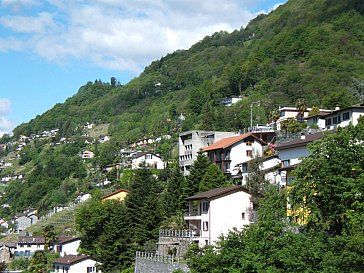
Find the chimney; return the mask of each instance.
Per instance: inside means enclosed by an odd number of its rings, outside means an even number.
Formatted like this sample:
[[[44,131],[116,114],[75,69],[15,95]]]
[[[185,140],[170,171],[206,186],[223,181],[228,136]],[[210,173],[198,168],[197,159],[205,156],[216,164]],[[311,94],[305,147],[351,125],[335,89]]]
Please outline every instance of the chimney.
[[[305,140],[305,135],[303,134],[301,134],[301,138],[300,136],[301,140]]]
[[[337,106],[335,107],[335,111],[340,110],[340,108],[341,107]]]

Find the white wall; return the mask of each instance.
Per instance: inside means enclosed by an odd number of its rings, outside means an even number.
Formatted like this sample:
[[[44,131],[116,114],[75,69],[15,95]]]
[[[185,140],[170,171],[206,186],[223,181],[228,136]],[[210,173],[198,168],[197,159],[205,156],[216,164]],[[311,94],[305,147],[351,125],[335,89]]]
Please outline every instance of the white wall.
[[[230,166],[230,172],[232,175],[236,175],[238,171],[238,168],[233,172],[234,167],[239,164],[242,163],[246,162],[252,159],[253,157],[262,155],[262,146],[258,141],[254,141],[251,146],[246,145],[246,143],[242,142],[238,144],[233,146],[231,149],[230,157],[231,161]],[[253,151],[252,152],[252,157],[247,156],[247,151],[249,150]]]
[[[250,225],[249,218],[249,209],[251,208],[250,195],[242,191],[241,191],[216,199],[210,201],[209,218],[209,230],[210,244],[214,244],[221,234],[227,235],[228,231],[233,229],[235,227],[240,230],[246,225]],[[245,213],[245,221],[242,217],[242,213]]]
[[[25,244],[18,244],[16,250],[18,252],[23,252],[30,251],[28,252],[33,253],[38,250],[44,250],[44,244],[29,244],[31,245]]]
[[[291,165],[293,165],[300,162],[300,158],[309,156],[309,153],[306,146],[301,146],[299,147],[295,147],[287,149],[281,150],[279,150],[279,157],[281,161],[287,160],[291,160]]]
[[[152,154],[147,154],[142,156],[141,156],[132,160],[132,169],[138,169],[140,164],[145,164],[148,166],[152,166],[158,168],[164,169],[164,163],[161,158],[158,157]],[[145,158],[147,157],[152,157],[150,158]]]
[[[78,263],[70,265],[54,264],[55,267],[59,266],[59,270],[55,269],[54,273],[55,272],[57,272],[62,273],[67,271],[63,271],[64,268],[68,267],[68,273],[86,273],[87,271],[87,267],[94,267],[96,266],[96,262],[94,260],[90,259],[86,259]],[[98,270],[94,271],[97,272],[101,273],[101,271],[96,271]]]
[[[71,255],[77,255],[78,253],[78,248],[81,242],[81,240],[76,240],[62,245],[62,250],[60,254],[60,256]]]

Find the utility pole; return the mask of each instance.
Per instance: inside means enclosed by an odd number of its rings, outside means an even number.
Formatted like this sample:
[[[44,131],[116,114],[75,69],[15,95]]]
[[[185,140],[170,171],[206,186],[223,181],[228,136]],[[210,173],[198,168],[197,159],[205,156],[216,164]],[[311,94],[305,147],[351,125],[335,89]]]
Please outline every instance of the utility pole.
[[[260,104],[260,101],[255,101],[257,102],[252,102],[250,105],[250,131],[254,130],[253,129],[253,105],[256,104],[259,108]]]

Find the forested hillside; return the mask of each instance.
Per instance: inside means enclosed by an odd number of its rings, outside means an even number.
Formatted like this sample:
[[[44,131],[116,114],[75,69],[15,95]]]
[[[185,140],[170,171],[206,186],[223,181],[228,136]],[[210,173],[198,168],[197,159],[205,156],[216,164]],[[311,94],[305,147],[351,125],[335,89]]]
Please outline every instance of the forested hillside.
[[[222,31],[206,37],[189,49],[177,51],[151,63],[140,76],[123,86],[117,86],[96,81],[81,87],[78,93],[63,104],[58,104],[51,110],[14,130],[16,136],[22,134],[28,135],[45,129],[58,128],[70,133],[76,129],[78,125],[89,121],[110,122],[110,133],[122,142],[129,142],[146,135],[156,135],[174,130],[201,129],[236,130],[248,126],[248,107],[252,101],[261,101],[256,122],[265,122],[269,116],[269,112],[280,105],[293,105],[298,98],[304,98],[310,106],[319,106],[329,108],[336,106],[346,106],[358,101],[356,94],[364,79],[364,37],[363,2],[359,0],[292,0],[267,15],[259,15],[245,27],[230,33]],[[245,100],[233,107],[225,108],[219,104],[220,99],[233,95],[243,95]],[[186,117],[181,129],[176,119],[181,111]]]
[[[347,106],[358,102],[363,94],[364,74],[364,3],[360,0],[291,0],[267,15],[259,15],[245,27],[230,33],[222,31],[204,38],[188,50],[179,50],[151,63],[137,78],[122,86],[112,79],[110,83],[104,83],[98,80],[84,84],[75,95],[27,123],[17,127],[12,138],[5,136],[0,139],[0,143],[7,143],[23,135],[28,136],[52,129],[59,129],[57,136],[49,140],[37,140],[28,145],[17,155],[8,154],[7,156],[18,156],[18,162],[8,171],[2,171],[2,175],[21,170],[26,174],[26,182],[11,182],[0,203],[10,203],[13,211],[2,214],[16,213],[31,205],[43,211],[63,201],[69,201],[81,192],[90,192],[106,176],[100,172],[105,165],[120,162],[120,149],[141,138],[169,135],[173,138],[151,148],[166,160],[173,158],[173,148],[178,132],[194,129],[237,131],[250,125],[250,104],[259,101],[254,108],[254,123],[268,122],[270,113],[279,106],[293,106],[299,97],[305,99],[308,105],[329,108],[337,106]],[[112,141],[104,144],[93,143],[83,130],[83,125],[87,122],[106,124]],[[229,107],[221,106],[220,100],[230,96],[242,96],[241,101]],[[81,150],[91,149],[96,154],[93,160],[83,162],[80,158]],[[119,179],[114,172],[106,177],[113,182]],[[126,174],[118,186],[122,186],[129,181]],[[62,138],[68,138],[68,144],[59,144]]]

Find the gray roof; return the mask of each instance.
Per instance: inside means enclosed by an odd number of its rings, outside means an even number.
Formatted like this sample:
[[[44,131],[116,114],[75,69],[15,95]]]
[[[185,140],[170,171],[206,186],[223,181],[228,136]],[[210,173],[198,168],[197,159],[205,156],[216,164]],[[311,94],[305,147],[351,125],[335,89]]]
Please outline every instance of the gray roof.
[[[195,195],[188,197],[187,200],[196,200],[207,199],[211,199],[222,196],[231,194],[236,192],[243,191],[247,193],[248,193],[248,191],[240,185],[233,185],[235,186],[230,186],[218,188],[211,189],[211,190],[199,193],[198,193]]]
[[[280,150],[282,150],[290,148],[303,146],[307,146],[307,144],[316,140],[323,138],[325,134],[325,132],[318,132],[316,133],[304,135],[304,138],[300,137],[296,139],[283,143],[276,147],[275,149],[279,151]]]

